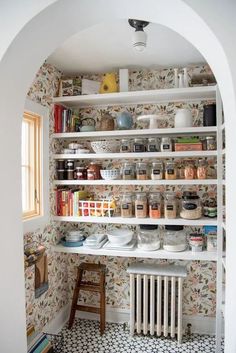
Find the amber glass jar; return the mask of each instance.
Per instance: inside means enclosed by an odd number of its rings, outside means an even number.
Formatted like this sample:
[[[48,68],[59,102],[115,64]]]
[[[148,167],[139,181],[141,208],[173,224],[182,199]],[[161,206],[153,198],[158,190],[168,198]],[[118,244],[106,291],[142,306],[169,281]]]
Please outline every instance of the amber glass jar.
[[[94,180],[101,179],[100,172],[101,168],[102,169],[101,165],[95,162],[91,162],[88,167],[87,172],[87,179],[90,180]]]

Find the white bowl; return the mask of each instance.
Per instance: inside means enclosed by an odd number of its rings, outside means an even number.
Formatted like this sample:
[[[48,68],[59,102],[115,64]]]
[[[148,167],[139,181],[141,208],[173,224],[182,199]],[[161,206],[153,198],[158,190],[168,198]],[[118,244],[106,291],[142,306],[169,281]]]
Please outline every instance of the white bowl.
[[[106,169],[108,170],[100,170],[101,177],[106,180],[111,180],[118,179],[120,176],[120,170],[118,169],[108,169],[110,170]]]
[[[119,146],[119,142],[117,141],[107,140],[105,141],[93,141],[91,142],[91,146],[94,152],[97,153],[112,153],[117,152]]]
[[[118,245],[125,245],[129,243],[132,239],[133,235],[133,231],[120,228],[122,229],[115,229],[107,232],[108,239],[110,242],[110,243]]]

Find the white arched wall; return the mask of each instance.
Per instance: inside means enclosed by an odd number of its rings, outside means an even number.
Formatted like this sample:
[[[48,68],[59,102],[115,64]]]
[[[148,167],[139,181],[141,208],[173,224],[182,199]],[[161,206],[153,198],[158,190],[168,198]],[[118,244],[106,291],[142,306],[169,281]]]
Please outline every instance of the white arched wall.
[[[1,200],[0,206],[1,236],[0,276],[1,280],[0,309],[0,342],[1,350],[5,353],[17,352],[26,353],[23,254],[23,244],[21,214],[21,203],[20,146],[21,116],[27,91],[39,67],[50,53],[65,40],[77,32],[104,21],[125,18],[137,18],[162,24],[176,31],[192,43],[205,57],[216,75],[223,99],[226,119],[227,143],[227,184],[233,185],[227,196],[227,237],[233,241],[233,218],[235,186],[231,181],[233,174],[233,165],[236,158],[233,154],[234,134],[230,128],[234,126],[234,119],[236,115],[235,96],[231,74],[226,55],[219,41],[201,18],[190,7],[180,0],[148,0],[144,1],[130,0],[109,1],[103,0],[61,0],[55,2],[33,18],[14,39],[0,62],[0,118],[1,126],[0,130]],[[231,326],[226,321],[226,353],[235,352],[236,346],[236,337]],[[236,317],[236,306],[231,306],[230,313],[226,312],[226,318]],[[227,277],[227,284],[234,284],[233,271],[228,270]],[[234,258],[233,248],[229,248],[227,262],[233,262]],[[230,289],[227,293],[227,298],[232,304],[234,300],[234,291]]]

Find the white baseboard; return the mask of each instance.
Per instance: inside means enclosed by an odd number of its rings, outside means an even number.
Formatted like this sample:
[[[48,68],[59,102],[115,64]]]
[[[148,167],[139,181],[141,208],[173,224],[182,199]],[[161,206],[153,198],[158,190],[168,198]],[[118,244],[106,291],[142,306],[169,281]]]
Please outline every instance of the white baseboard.
[[[215,335],[215,317],[207,317],[196,315],[198,316],[191,316],[183,315],[183,326],[185,331],[187,324],[191,324],[191,332],[193,333],[204,334]],[[70,305],[68,304],[59,311],[53,320],[48,324],[44,327],[44,332],[53,333],[58,333],[68,321],[70,309]],[[129,310],[125,309],[116,309],[107,307],[106,312],[106,322],[119,323],[129,323]],[[99,315],[92,313],[84,312],[80,312],[76,311],[76,317],[79,317],[83,319],[95,320],[99,320]]]

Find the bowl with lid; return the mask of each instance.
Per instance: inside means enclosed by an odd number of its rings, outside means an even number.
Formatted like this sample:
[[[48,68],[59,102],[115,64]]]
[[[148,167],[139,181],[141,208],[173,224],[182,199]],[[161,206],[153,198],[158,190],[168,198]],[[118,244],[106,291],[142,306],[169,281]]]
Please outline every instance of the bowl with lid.
[[[119,143],[118,141],[110,140],[106,140],[104,141],[93,141],[91,142],[91,146],[94,152],[97,153],[114,153],[118,151]]]

